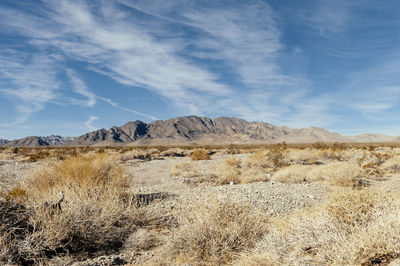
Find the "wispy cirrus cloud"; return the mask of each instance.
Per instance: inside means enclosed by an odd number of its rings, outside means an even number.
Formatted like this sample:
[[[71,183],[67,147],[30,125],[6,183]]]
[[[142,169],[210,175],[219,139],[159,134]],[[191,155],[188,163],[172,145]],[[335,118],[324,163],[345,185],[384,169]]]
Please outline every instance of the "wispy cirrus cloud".
[[[366,69],[350,74],[348,78],[348,82],[344,89],[338,92],[338,94],[345,104],[349,107],[361,113],[366,118],[372,120],[381,120],[394,115],[390,112],[392,109],[400,106],[400,75],[400,49],[397,54],[393,54],[389,59],[382,60],[372,67],[367,67]]]
[[[13,121],[7,122],[1,126],[11,126],[25,122],[34,112],[40,111],[44,108],[46,103],[57,98],[60,85],[57,79],[57,72],[53,67],[54,61],[44,55],[40,55],[30,56],[16,51],[12,49],[5,49],[0,54],[0,94],[15,102],[15,108],[17,112],[16,116],[12,117]]]
[[[96,116],[91,116],[93,115],[89,116],[88,120],[86,120],[84,124],[85,124],[86,129],[92,131],[98,129],[96,128],[98,127],[94,126],[94,122],[98,120],[99,118]]]
[[[256,0],[240,1],[226,5],[222,2],[177,1],[173,3],[164,1],[128,1],[102,2],[96,6],[86,1],[58,1],[48,0],[41,2],[41,8],[35,8],[35,13],[22,12],[5,8],[0,8],[2,30],[23,36],[29,44],[37,49],[54,53],[70,60],[84,64],[86,68],[110,77],[119,83],[130,86],[133,92],[139,87],[165,97],[172,106],[176,106],[185,114],[224,115],[234,115],[253,120],[255,119],[278,123],[294,120],[290,117],[309,117],[310,111],[303,107],[306,100],[309,105],[321,106],[324,102],[324,108],[319,108],[320,123],[324,122],[323,117],[330,104],[312,94],[311,83],[306,77],[285,72],[279,61],[285,47],[281,40],[281,32],[274,10],[265,2]],[[74,102],[89,107],[95,106],[97,100],[102,100],[121,110],[129,110],[139,115],[138,111],[119,106],[116,102],[99,96],[87,87],[72,71],[67,72],[73,90],[86,98]],[[124,4],[126,8],[121,8],[120,4]]]
[[[157,118],[153,116],[128,108],[120,106],[119,104],[109,98],[104,97],[97,95],[91,90],[87,86],[86,84],[76,72],[70,69],[67,69],[67,74],[70,79],[72,85],[72,89],[77,93],[87,97],[86,101],[79,100],[74,98],[71,98],[72,103],[85,106],[92,107],[96,104],[98,100],[102,101],[112,106],[117,109],[127,112],[133,113],[140,116],[148,118],[152,120],[157,120]]]
[[[197,6],[195,2],[175,2],[164,6],[159,0],[135,2],[120,0],[125,5],[162,21],[189,28],[194,34],[187,44],[190,48],[187,52],[190,56],[203,60],[213,60],[216,66],[228,70],[236,85],[234,93],[218,100],[218,107],[220,112],[224,112],[252,120],[257,119],[276,123],[289,122],[289,118],[296,109],[296,114],[304,112],[301,104],[306,97],[308,102],[318,105],[322,101],[317,97],[312,97],[310,88],[311,82],[299,74],[295,76],[285,73],[279,63],[279,58],[285,47],[281,41],[281,34],[275,13],[268,4],[262,1],[255,1],[239,2],[225,5],[221,2],[219,6]],[[321,118],[330,106],[326,105],[318,110]],[[320,118],[319,122],[328,121]]]
[[[344,31],[347,27],[347,25],[351,18],[351,13],[350,9],[355,5],[357,1],[335,1],[335,2],[327,0],[316,0],[317,9],[315,13],[308,18],[313,25],[319,32],[320,35],[324,36],[331,33],[338,33]]]
[[[97,96],[91,91],[89,89],[86,85],[81,79],[77,77],[76,73],[72,70],[71,69],[67,69],[67,74],[72,84],[72,87],[75,92],[87,98],[87,100],[85,101],[76,101],[79,103],[85,105],[89,107],[93,107],[96,103],[96,100]]]

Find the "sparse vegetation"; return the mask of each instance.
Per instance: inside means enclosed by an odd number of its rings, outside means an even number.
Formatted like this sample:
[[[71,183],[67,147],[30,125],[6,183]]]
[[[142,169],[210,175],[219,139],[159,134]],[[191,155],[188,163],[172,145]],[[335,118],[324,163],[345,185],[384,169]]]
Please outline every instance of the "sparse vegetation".
[[[210,156],[208,152],[204,149],[195,149],[191,155],[191,159],[194,161],[201,160],[209,160],[210,158]]]
[[[188,264],[197,263],[209,265],[215,265],[228,264],[232,262],[233,258],[245,249],[251,248],[257,241],[265,233],[267,229],[265,217],[252,211],[249,206],[241,206],[226,200],[219,201],[212,199],[207,204],[196,202],[191,207],[191,211],[186,214],[179,217],[179,226],[171,235],[166,250],[166,254],[170,262],[181,264]]]
[[[0,148],[0,264],[71,264],[77,261],[89,259],[89,264],[98,263],[90,260],[103,255],[127,256],[125,263],[155,265],[183,264],[202,265],[360,265],[387,264],[400,260],[400,217],[398,213],[400,206],[399,182],[400,166],[400,147],[396,144],[350,144],[340,143],[290,144],[283,143],[271,145],[170,146],[96,147]],[[155,174],[160,179],[152,179]]]
[[[151,218],[147,217],[144,210],[134,208],[130,203],[127,191],[128,180],[123,168],[117,165],[115,159],[104,153],[91,154],[93,155],[71,157],[63,161],[53,163],[49,162],[31,173],[21,185],[2,193],[5,202],[20,202],[22,197],[26,209],[25,214],[27,221],[17,238],[11,230],[2,230],[2,243],[8,245],[9,250],[3,250],[0,260],[6,263],[41,263],[54,256],[65,254],[76,255],[84,253],[105,252],[122,248],[126,240],[138,227],[150,222]],[[62,195],[58,205],[55,204],[60,197],[60,191]]]

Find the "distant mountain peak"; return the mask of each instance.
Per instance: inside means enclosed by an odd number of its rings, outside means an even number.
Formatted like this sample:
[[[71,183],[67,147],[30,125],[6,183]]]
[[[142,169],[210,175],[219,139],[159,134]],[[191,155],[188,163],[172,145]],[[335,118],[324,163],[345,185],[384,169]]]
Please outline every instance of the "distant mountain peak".
[[[337,133],[331,132],[325,129],[316,127],[312,127],[296,129],[285,126],[275,126],[271,124],[257,121],[251,122],[235,117],[219,117],[213,119],[194,115],[171,118],[167,120],[157,120],[150,123],[146,123],[139,120],[128,122],[121,126],[114,126],[107,130],[103,128],[87,133],[77,138],[71,137],[63,137],[56,135],[52,135],[45,137],[36,137],[34,136],[8,142],[4,140],[0,145],[7,146],[52,146],[69,145],[73,146],[86,145],[173,145],[196,144],[229,144],[233,143],[244,144],[262,144],[283,142],[292,143],[335,142],[384,142],[399,141],[399,137],[394,137],[378,134],[366,134],[354,136],[343,136]]]
[[[73,145],[115,145],[128,144],[151,145],[172,145],[192,143],[203,144],[255,143],[274,143],[283,141],[290,142],[306,142],[325,141],[329,142],[340,141],[345,141],[344,137],[338,134],[314,127],[306,129],[293,129],[286,127],[279,127],[263,122],[251,122],[235,117],[219,117],[214,119],[193,115],[188,116],[177,117],[166,120],[157,120],[147,124],[139,120],[128,122],[119,127],[114,126],[107,131],[102,129],[91,132],[79,137],[70,144]]]

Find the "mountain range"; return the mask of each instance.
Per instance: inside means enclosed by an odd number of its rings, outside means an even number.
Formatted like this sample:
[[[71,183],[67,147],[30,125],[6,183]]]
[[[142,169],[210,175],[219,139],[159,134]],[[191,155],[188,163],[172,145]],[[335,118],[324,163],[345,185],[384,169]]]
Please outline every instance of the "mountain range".
[[[129,122],[119,127],[114,126],[107,130],[103,128],[95,131],[90,132],[79,137],[65,137],[57,136],[39,137],[33,136],[11,141],[1,140],[0,145],[9,147],[14,146],[59,146],[64,145],[73,146],[94,145],[98,146],[111,145],[184,145],[207,144],[228,144],[232,143],[243,144],[276,143],[280,142],[295,143],[332,142],[395,142],[400,141],[400,137],[396,137],[378,134],[367,134],[352,136],[344,136],[321,128],[313,127],[297,129],[291,128],[284,126],[281,127],[262,122],[249,122],[245,120],[233,117],[222,117],[213,119],[205,117],[191,116],[173,118],[168,120],[159,120],[149,123],[145,123],[141,121]]]
[[[20,139],[10,141],[6,140],[0,140],[0,145],[9,147],[16,146],[57,146],[66,145],[72,142],[75,138],[73,137],[65,137],[54,135],[50,135],[52,136],[45,136],[47,137],[41,136],[32,136]]]

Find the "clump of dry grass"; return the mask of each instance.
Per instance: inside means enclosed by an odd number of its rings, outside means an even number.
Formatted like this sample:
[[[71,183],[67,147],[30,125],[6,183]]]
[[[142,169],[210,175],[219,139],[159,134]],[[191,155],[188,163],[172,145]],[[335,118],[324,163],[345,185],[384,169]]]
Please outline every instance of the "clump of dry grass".
[[[35,153],[30,154],[29,157],[28,161],[31,162],[35,162],[39,160],[42,160],[49,157],[52,154],[49,151],[45,150],[41,150]]]
[[[172,170],[171,168],[170,176],[173,177],[180,177],[189,178],[196,177],[197,175],[197,173],[194,167],[191,163],[187,162],[183,162],[173,166]]]
[[[400,173],[400,156],[395,156],[382,163],[381,166],[380,166],[383,171],[386,172],[393,174],[397,174]]]
[[[33,171],[25,180],[25,186],[30,189],[29,195],[31,199],[40,202],[43,200],[48,200],[57,196],[60,191],[66,188],[68,189],[65,193],[70,192],[75,194],[79,197],[85,197],[95,192],[99,194],[107,192],[108,189],[121,195],[127,186],[127,177],[124,172],[124,168],[118,165],[116,159],[107,155],[106,153],[99,153],[86,156],[79,155],[72,157],[54,164],[50,162],[46,165],[44,165]]]
[[[180,148],[170,148],[166,150],[161,152],[160,154],[161,156],[170,157],[186,157],[184,156],[188,155],[188,151],[185,150]]]
[[[10,187],[1,187],[0,194],[0,198],[7,203],[7,204],[12,202],[14,203],[18,203],[22,204],[26,202],[27,198],[27,192],[25,188],[20,185],[17,184]]]
[[[126,193],[128,185],[128,180],[123,168],[116,163],[116,159],[105,153],[98,153],[84,156],[71,157],[63,161],[47,164],[32,172],[22,185],[26,192],[26,199],[25,203],[29,219],[26,229],[21,237],[8,240],[8,244],[17,248],[18,252],[12,259],[8,256],[0,257],[0,261],[9,262],[14,258],[18,262],[25,261],[31,263],[42,263],[56,254],[89,254],[95,252],[102,253],[122,248],[127,238],[139,227],[146,224],[149,220],[144,209],[139,209],[132,207]],[[54,204],[58,199],[61,190],[65,196],[59,207]],[[2,234],[2,238],[10,238],[11,231]]]
[[[257,244],[255,248],[242,253],[234,265],[285,265],[294,264],[303,265],[307,264],[316,265],[327,265],[331,264],[342,265],[371,265],[375,263],[388,263],[393,260],[400,257],[400,215],[398,211],[400,204],[400,195],[383,191],[374,191],[370,189],[357,190],[345,189],[337,190],[324,206],[303,210],[286,218],[278,218],[269,224],[269,233]]]
[[[273,176],[273,180],[284,183],[289,183],[287,184],[295,183],[310,182],[315,181],[311,175],[309,174],[312,168],[311,166],[307,165],[293,165],[281,169],[276,172]]]
[[[344,161],[343,154],[344,152],[340,150],[336,150],[331,148],[325,149],[314,149],[310,148],[308,149],[288,149],[286,156],[288,160],[295,164],[302,164],[309,165],[316,164],[321,161]]]
[[[290,165],[290,163],[287,159],[286,157],[287,153],[285,148],[284,150],[281,146],[277,145],[278,146],[273,146],[268,150],[260,150],[256,152],[255,152],[249,156],[246,162],[247,167],[250,168],[271,168],[275,169],[275,170],[285,166]]]
[[[136,159],[145,160],[149,160],[160,157],[160,153],[158,149],[140,150],[142,149],[130,149],[128,150],[121,150],[120,155],[122,161],[126,161]]]
[[[218,168],[219,172],[218,177],[216,181],[217,184],[222,185],[229,184],[232,182],[236,184],[242,183],[241,174],[242,174],[241,167],[241,162],[239,159],[235,158],[229,158],[225,160],[225,162]]]
[[[209,160],[210,158],[210,156],[208,152],[204,149],[195,149],[191,155],[191,159],[194,161],[201,160]]]
[[[337,162],[324,165],[294,165],[283,168],[277,171],[273,176],[273,180],[284,183],[306,183],[320,181],[325,181],[333,185],[347,187],[351,187],[358,186],[364,170],[355,163],[345,162]]]
[[[264,218],[250,210],[248,206],[242,206],[226,200],[219,201],[215,200],[211,200],[207,204],[201,203],[194,203],[191,210],[179,217],[179,227],[171,233],[165,252],[167,253],[169,263],[189,264],[214,265],[229,264],[238,253],[247,248],[251,248],[256,242],[266,231],[266,222]]]
[[[220,185],[230,184],[232,182],[235,184],[251,183],[253,182],[266,181],[270,178],[268,177],[269,173],[266,169],[261,169],[254,167],[248,167],[241,160],[237,158],[232,157],[226,159],[223,164],[218,167],[217,171],[218,178],[214,181]]]

